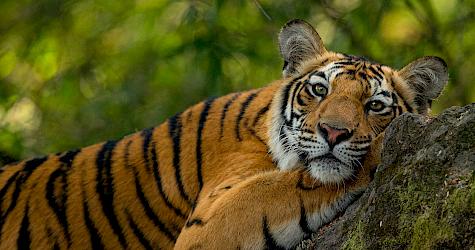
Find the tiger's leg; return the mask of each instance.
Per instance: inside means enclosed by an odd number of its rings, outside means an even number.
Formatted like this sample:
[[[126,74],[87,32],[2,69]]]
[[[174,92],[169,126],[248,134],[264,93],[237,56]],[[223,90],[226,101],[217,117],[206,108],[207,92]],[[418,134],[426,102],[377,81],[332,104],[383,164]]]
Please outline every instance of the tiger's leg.
[[[365,174],[343,187],[330,187],[321,185],[303,171],[290,171],[284,172],[276,170],[251,177],[229,188],[218,197],[203,197],[198,204],[178,238],[174,249],[265,249],[289,248],[296,245],[306,236],[334,218],[336,214],[346,208],[356,196],[369,182],[369,175]]]

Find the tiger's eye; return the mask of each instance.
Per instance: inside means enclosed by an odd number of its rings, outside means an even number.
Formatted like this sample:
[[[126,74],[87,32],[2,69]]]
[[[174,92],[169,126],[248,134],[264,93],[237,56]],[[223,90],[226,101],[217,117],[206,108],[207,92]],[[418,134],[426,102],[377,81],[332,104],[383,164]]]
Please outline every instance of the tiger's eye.
[[[380,111],[385,107],[383,103],[380,101],[371,101],[369,104],[369,108],[374,111]]]
[[[315,91],[317,95],[321,96],[325,96],[327,93],[327,88],[321,85],[318,85],[315,87]]]

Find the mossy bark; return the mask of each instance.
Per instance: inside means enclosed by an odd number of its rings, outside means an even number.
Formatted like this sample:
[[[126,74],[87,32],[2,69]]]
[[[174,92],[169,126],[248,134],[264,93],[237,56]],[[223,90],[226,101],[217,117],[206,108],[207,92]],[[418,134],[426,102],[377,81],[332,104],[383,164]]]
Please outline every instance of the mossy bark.
[[[386,131],[381,163],[373,181],[361,198],[348,208],[344,215],[300,245],[300,249],[475,249],[475,104],[462,107],[453,107],[434,118],[411,114],[406,114],[393,121]]]

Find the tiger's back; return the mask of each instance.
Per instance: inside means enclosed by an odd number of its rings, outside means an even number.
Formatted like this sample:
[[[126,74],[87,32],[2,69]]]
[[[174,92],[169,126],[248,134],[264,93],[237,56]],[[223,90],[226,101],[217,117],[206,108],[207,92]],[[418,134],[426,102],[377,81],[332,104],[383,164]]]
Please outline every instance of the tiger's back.
[[[51,246],[67,248],[104,246],[130,248],[140,246],[171,248],[192,209],[198,201],[200,192],[207,193],[223,180],[233,175],[242,178],[274,167],[266,145],[267,133],[262,129],[276,85],[261,89],[232,94],[200,103],[170,118],[160,126],[144,130],[116,141],[109,141],[81,149],[20,162],[3,168],[0,177],[1,216],[0,225],[0,248],[23,244],[36,248]],[[260,166],[253,169],[232,168],[232,162]]]

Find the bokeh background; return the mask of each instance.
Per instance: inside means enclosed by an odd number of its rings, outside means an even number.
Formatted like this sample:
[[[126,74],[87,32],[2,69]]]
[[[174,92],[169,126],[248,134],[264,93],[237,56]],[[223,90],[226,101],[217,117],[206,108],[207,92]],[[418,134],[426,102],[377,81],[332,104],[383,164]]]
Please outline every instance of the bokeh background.
[[[434,107],[435,113],[453,105],[463,105],[475,101],[475,0],[344,0],[326,1],[252,0],[204,0],[200,1],[154,0],[1,0],[0,8],[0,164],[17,159],[80,147],[108,139],[117,138],[141,129],[159,124],[167,117],[207,97],[263,86],[281,76],[282,61],[278,55],[277,34],[284,23],[293,18],[303,18],[315,26],[330,50],[364,56],[399,69],[415,58],[426,55],[436,55],[445,59],[450,67],[450,83]]]

